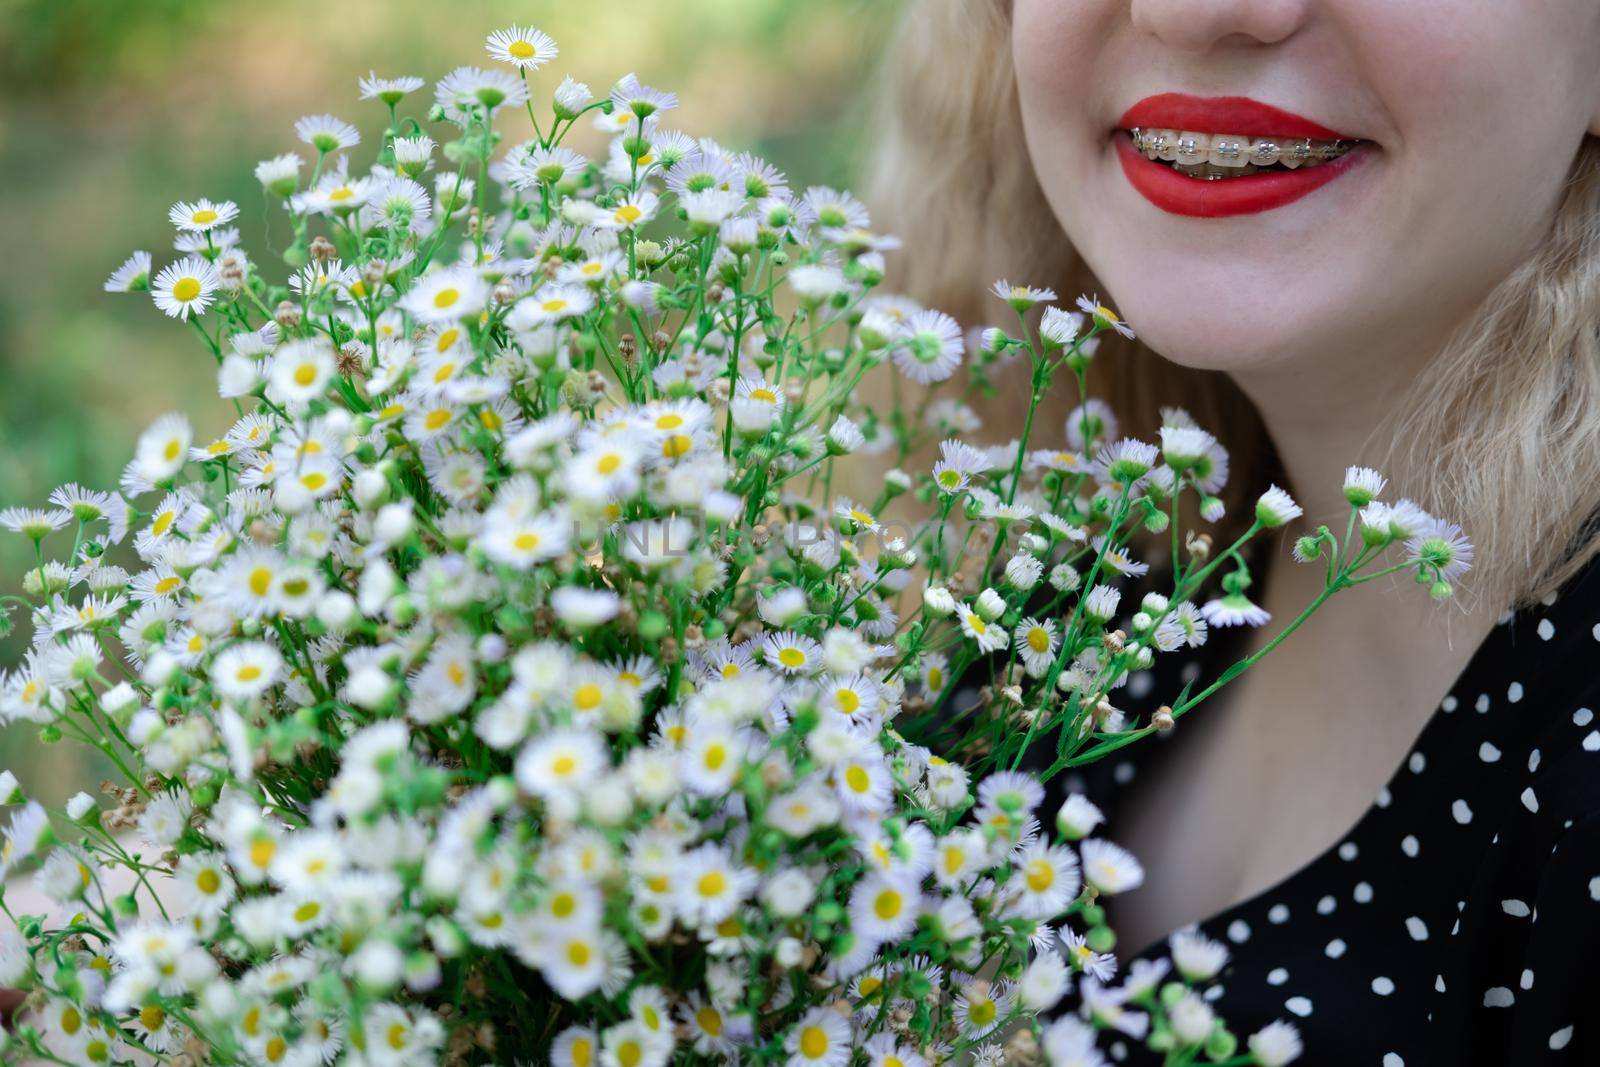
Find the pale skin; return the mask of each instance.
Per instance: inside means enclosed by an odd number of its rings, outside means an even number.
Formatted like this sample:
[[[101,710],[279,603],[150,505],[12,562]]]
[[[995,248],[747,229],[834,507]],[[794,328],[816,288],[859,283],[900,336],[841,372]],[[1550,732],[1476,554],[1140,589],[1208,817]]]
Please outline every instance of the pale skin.
[[[1395,2],[1366,0],[1015,0],[1013,48],[1030,156],[1065,234],[1107,287],[1110,300],[1156,351],[1178,363],[1228,372],[1258,407],[1306,517],[1282,531],[1271,570],[1251,590],[1274,619],[1250,638],[1258,649],[1322,590],[1323,567],[1295,565],[1287,556],[1293,537],[1326,523],[1342,534],[1347,510],[1340,484],[1415,375],[1424,374],[1450,333],[1546,233],[1568,165],[1584,136],[1600,130],[1600,9],[1589,0]],[[1120,815],[1119,837],[1148,868],[1147,886],[1121,900],[1116,916],[1123,952],[1133,952],[1267,889],[1340,841],[1372,803],[1496,620],[1502,606],[1463,599],[1442,608],[1401,575],[1340,593],[1260,663],[1181,723],[1161,775],[1142,782]],[[1121,112],[1144,96],[1168,91],[1254,97],[1375,143],[1381,151],[1368,165],[1299,202],[1265,213],[1221,220],[1166,215],[1131,189],[1116,162],[1109,137]],[[1491,143],[1503,150],[1463,167],[1463,146]],[[1404,496],[1407,472],[1390,469],[1398,490]]]

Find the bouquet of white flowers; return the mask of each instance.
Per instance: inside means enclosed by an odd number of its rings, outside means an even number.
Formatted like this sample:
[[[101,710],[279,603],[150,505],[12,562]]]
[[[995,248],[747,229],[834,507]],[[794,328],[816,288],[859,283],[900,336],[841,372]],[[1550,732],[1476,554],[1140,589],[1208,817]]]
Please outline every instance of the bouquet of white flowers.
[[[602,100],[568,78],[536,110],[528,78],[557,53],[546,34],[516,27],[488,38],[497,69],[458,68],[439,82],[425,122],[400,111],[421,78],[362,80],[388,118],[369,168],[352,167],[357,128],[326,114],[296,124],[307,150],[262,162],[255,173],[292,225],[286,285],[269,279],[241,249],[231,201],[176,204],[179,259],[152,274],[149,254],[133,255],[106,288],[146,291],[210,351],[237,422],[212,441],[169,414],[144,433],[116,493],[62,486],[44,508],[0,512],[37,553],[22,585],[33,645],[0,683],[0,720],[92,746],[126,775],[102,803],[80,792],[57,822],[0,772],[0,804],[20,804],[5,830],[0,876],[28,867],[53,912],[17,913],[0,933],[0,983],[30,991],[4,1055],[58,1063],[397,1064],[520,1062],[637,1067],[708,1062],[909,1067],[957,1060],[1100,1064],[1096,1033],[1110,1029],[1166,1051],[1169,1062],[1286,1063],[1300,1050],[1293,1027],[1277,1023],[1239,1043],[1198,993],[1227,955],[1204,937],[1175,938],[1172,963],[1138,963],[1119,983],[1101,899],[1141,882],[1135,858],[1092,833],[1101,816],[1082,796],[1044,814],[1041,778],[1019,772],[1025,753],[1047,752],[1045,778],[1171,725],[1260,654],[1146,715],[1114,707],[1111,694],[1158,655],[1205,642],[1209,626],[1260,623],[1239,548],[1299,512],[1282,489],[1267,490],[1245,535],[1216,553],[1202,534],[1178,545],[1179,499],[1195,493],[1206,522],[1219,519],[1227,453],[1181,411],[1169,410],[1159,444],[1118,438],[1113,414],[1084,391],[1100,334],[1129,328],[1093,298],[1067,312],[1048,291],[999,283],[1017,322],[969,341],[949,316],[876,292],[891,246],[851,195],[818,186],[796,194],[770,163],[664,127],[676,98],[627,76]],[[1471,556],[1458,530],[1406,503],[1380,504],[1381,476],[1353,468],[1344,538],[1324,527],[1295,546],[1298,559],[1326,559],[1325,593],[1407,568],[1443,596]],[[949,380],[964,362],[979,385],[1010,359],[1029,360],[1033,389],[1020,441],[987,449],[948,438],[930,472],[888,469],[971,415],[958,399],[875,410],[858,388],[884,362],[919,384]],[[1129,546],[1171,528],[1172,586],[1125,611],[1118,582],[1145,573]],[[875,500],[830,499],[835,460],[856,451],[890,452]],[[1054,377],[1074,379],[1081,401],[1052,447],[1030,452],[1035,410]],[[950,680],[987,660],[987,700],[953,711]],[[609,133],[609,155],[589,160],[562,143],[581,120]],[[897,530],[882,513],[902,493],[932,519]],[[499,129],[527,117],[533,136],[502,150]],[[1076,983],[1082,1012],[1043,1020]],[[1401,542],[1399,562],[1367,566]],[[1222,595],[1200,599],[1219,567]]]

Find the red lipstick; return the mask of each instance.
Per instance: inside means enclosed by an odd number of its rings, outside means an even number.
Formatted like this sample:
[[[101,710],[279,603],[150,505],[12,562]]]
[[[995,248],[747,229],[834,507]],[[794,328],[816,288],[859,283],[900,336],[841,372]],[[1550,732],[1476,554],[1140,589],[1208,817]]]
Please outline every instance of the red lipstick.
[[[1297,201],[1344,175],[1372,152],[1364,143],[1337,160],[1293,170],[1272,170],[1215,181],[1191,177],[1146,157],[1135,148],[1125,129],[1136,127],[1204,133],[1326,140],[1353,140],[1357,139],[1279,108],[1245,97],[1200,97],[1173,93],[1151,96],[1135,104],[1122,117],[1113,139],[1119,162],[1132,187],[1159,209],[1177,215],[1200,218],[1221,218],[1265,212]]]
[[[1353,136],[1336,131],[1298,115],[1247,97],[1199,97],[1178,93],[1166,93],[1145,98],[1132,106],[1122,117],[1117,126],[1123,128],[1140,127],[1217,134],[1221,133],[1242,134],[1264,137],[1305,138],[1324,140],[1356,140]]]

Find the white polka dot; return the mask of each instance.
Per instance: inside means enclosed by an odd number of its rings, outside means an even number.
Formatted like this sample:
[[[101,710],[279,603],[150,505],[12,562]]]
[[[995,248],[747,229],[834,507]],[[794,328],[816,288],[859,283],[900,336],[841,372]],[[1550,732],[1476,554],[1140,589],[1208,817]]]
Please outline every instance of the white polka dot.
[[[1393,993],[1395,987],[1393,981],[1389,978],[1384,976],[1380,976],[1373,979],[1371,983],[1372,992],[1380,996],[1388,996]]]
[[[1420,848],[1420,844],[1415,835],[1407,835],[1401,842],[1401,850],[1409,857],[1414,858],[1419,854]]]
[[[1554,626],[1548,618],[1541,620],[1536,629],[1538,636],[1542,639],[1548,641],[1553,637],[1555,630]]]
[[[1537,813],[1539,809],[1538,800],[1531,787],[1527,787],[1522,793],[1520,799],[1524,806],[1531,812]]]
[[[1483,1003],[1485,1007],[1510,1007],[1514,1002],[1514,995],[1508,987],[1492,987],[1485,992]]]
[[[1519,983],[1521,988],[1525,990],[1531,989],[1534,983],[1534,972],[1530,969],[1524,969],[1520,977]]]
[[[1206,989],[1202,994],[1202,998],[1208,1002],[1213,1002],[1221,998],[1225,992],[1225,987],[1221,985],[1213,985]]]
[[[1382,1067],[1404,1067],[1404,1061],[1397,1053],[1389,1052],[1384,1055],[1382,1062]]]
[[[1592,710],[1586,707],[1575,710],[1572,719],[1573,723],[1580,727],[1588,725],[1594,718]]]
[[[1251,932],[1249,925],[1242,920],[1235,920],[1227,927],[1227,937],[1235,943],[1243,943],[1249,939]]]
[[[1526,917],[1530,914],[1529,906],[1523,901],[1519,899],[1504,899],[1502,903],[1502,909],[1508,915],[1519,918]]]
[[[1490,699],[1487,694],[1480,694],[1475,703],[1474,708],[1479,713],[1485,713],[1489,710],[1490,704]]]
[[[1458,701],[1454,694],[1450,694],[1445,697],[1440,706],[1443,711],[1447,713],[1455,711],[1458,706]]]
[[[1446,990],[1446,984],[1441,974],[1436,976],[1435,988],[1437,992],[1444,993]]]
[[[1426,759],[1423,753],[1419,752],[1413,752],[1408,761],[1409,769],[1414,773],[1420,773],[1425,769],[1426,763]]]
[[[1266,978],[1267,984],[1275,986],[1280,986],[1286,983],[1289,977],[1289,972],[1282,967],[1278,967],[1269,972]]]
[[[1113,771],[1113,781],[1119,785],[1125,785],[1132,781],[1137,770],[1132,763],[1124,762],[1116,765]]]
[[[1460,824],[1465,825],[1471,822],[1473,815],[1471,808],[1464,799],[1457,799],[1452,806],[1452,814],[1456,822]]]
[[[1341,939],[1336,938],[1328,943],[1325,949],[1325,954],[1332,959],[1337,959],[1343,956],[1347,950],[1347,944]]]
[[[1353,842],[1345,842],[1339,847],[1338,854],[1341,860],[1350,861],[1355,859],[1358,854],[1358,846]]]
[[[1413,916],[1407,919],[1405,924],[1408,932],[1412,939],[1418,941],[1425,941],[1428,937],[1428,929],[1421,917]]]
[[[1136,698],[1140,698],[1146,695],[1153,689],[1154,679],[1151,671],[1146,670],[1134,673],[1128,678],[1127,688],[1129,696]]]
[[[1522,683],[1513,681],[1508,687],[1507,694],[1508,701],[1515,703],[1521,700],[1524,693]]]
[[[1317,902],[1316,909],[1319,915],[1329,915],[1335,910],[1336,902],[1331,895],[1323,897]]]
[[[1590,895],[1593,900],[1600,902],[1600,875],[1589,881],[1588,886]]]
[[[1530,773],[1536,771],[1539,765],[1541,758],[1541,753],[1539,749],[1535,748],[1530,753],[1528,761],[1528,769]]]
[[[1387,809],[1390,805],[1392,801],[1392,795],[1387,787],[1381,787],[1374,801],[1380,809]]]
[[[1288,1011],[1300,1017],[1308,1017],[1312,1012],[1313,1008],[1312,1003],[1308,998],[1301,996],[1294,996],[1285,1001],[1285,1006]]]
[[[1191,661],[1184,666],[1180,672],[1180,680],[1186,682],[1192,682],[1198,679],[1202,667],[1198,661]]]
[[[1600,751],[1600,731],[1591,731],[1585,737],[1582,743],[1583,750],[1590,752]]]
[[[1273,906],[1268,912],[1268,917],[1269,921],[1275,924],[1282,924],[1288,921],[1290,915],[1290,911],[1286,905],[1280,903]]]
[[[1481,761],[1488,763],[1493,763],[1498,761],[1501,756],[1501,751],[1492,743],[1485,741],[1480,746],[1478,754]]]
[[[1373,898],[1373,887],[1367,882],[1363,881],[1356,884],[1352,892],[1352,896],[1355,901],[1360,904],[1365,904],[1370,902]]]
[[[1560,1050],[1565,1048],[1572,1039],[1574,1028],[1571,1024],[1551,1034],[1548,1044],[1551,1050]]]

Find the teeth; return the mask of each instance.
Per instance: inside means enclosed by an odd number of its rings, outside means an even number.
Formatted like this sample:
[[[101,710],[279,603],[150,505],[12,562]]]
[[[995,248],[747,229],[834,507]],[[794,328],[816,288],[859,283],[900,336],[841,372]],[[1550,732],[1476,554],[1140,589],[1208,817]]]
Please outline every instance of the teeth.
[[[1134,129],[1129,130],[1135,148],[1149,159],[1172,163],[1177,170],[1194,177],[1212,179],[1243,176],[1276,165],[1291,169],[1316,166],[1347,154],[1358,142],[1347,140],[1320,141],[1303,138],[1284,139],[1251,137],[1246,135],[1212,134],[1166,129]]]

